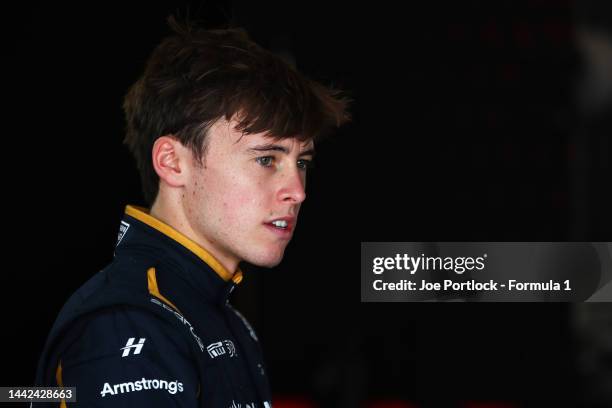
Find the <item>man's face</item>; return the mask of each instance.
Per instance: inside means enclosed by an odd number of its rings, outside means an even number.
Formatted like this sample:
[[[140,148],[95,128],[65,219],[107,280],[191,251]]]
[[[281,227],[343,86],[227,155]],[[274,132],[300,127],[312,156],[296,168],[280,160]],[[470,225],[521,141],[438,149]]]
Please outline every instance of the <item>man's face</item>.
[[[305,198],[306,169],[314,155],[312,141],[301,142],[293,138],[276,141],[261,134],[243,135],[232,128],[236,123],[219,120],[209,131],[206,151],[202,167],[193,159],[190,165],[190,176],[185,188],[184,211],[197,240],[225,266],[234,266],[243,260],[256,265],[270,267],[277,265],[282,259],[284,251],[294,232],[300,207]],[[276,226],[271,223],[276,220],[281,220]]]

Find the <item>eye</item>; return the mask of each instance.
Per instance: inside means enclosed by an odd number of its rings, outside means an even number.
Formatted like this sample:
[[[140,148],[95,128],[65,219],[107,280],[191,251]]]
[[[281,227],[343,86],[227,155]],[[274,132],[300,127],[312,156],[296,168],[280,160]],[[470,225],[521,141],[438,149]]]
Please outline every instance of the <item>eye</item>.
[[[300,159],[297,163],[298,168],[305,170],[312,169],[314,166],[314,164],[312,160]]]
[[[257,163],[264,167],[269,167],[271,166],[274,159],[274,157],[272,156],[262,156],[264,157],[259,157],[255,159]]]

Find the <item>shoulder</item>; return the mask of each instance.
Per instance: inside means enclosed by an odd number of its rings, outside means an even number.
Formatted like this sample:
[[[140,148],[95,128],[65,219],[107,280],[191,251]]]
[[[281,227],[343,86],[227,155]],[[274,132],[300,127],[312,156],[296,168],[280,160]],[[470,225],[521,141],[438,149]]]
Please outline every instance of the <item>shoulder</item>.
[[[81,319],[69,329],[71,340],[61,355],[57,375],[58,380],[65,386],[77,386],[80,400],[93,402],[108,401],[116,403],[122,401],[143,402],[150,398],[157,400],[190,400],[196,398],[199,385],[197,367],[185,338],[177,333],[176,326],[149,311],[127,306],[114,306],[96,312]]]
[[[171,320],[163,318],[145,309],[131,306],[113,305],[80,317],[68,330],[68,336],[73,339],[64,349],[63,357],[64,365],[76,364],[91,359],[119,357],[140,354],[144,357],[153,359],[162,358],[164,354],[170,352],[178,358],[177,354],[188,359],[190,354],[190,348],[184,337],[179,335],[176,325],[171,324]]]

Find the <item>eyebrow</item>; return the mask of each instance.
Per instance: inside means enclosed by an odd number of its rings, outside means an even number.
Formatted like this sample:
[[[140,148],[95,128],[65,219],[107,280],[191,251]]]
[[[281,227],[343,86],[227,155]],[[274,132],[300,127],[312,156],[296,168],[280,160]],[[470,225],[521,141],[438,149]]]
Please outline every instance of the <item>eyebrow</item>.
[[[289,154],[289,150],[285,147],[280,145],[272,144],[267,144],[265,145],[260,145],[252,147],[246,150],[250,152],[278,151],[282,152],[285,154]],[[297,156],[299,157],[307,155],[315,156],[315,152],[314,147],[310,149],[302,152]]]

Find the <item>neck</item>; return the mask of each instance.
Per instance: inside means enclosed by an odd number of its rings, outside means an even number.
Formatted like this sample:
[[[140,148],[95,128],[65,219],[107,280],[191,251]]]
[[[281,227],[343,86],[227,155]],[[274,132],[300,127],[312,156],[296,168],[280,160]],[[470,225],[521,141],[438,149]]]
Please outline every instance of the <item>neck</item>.
[[[167,199],[160,190],[157,197],[150,210],[150,215],[168,225],[197,244],[208,252],[233,276],[237,270],[239,261],[229,256],[227,256],[205,237],[194,230],[189,220],[186,216],[181,205]]]

